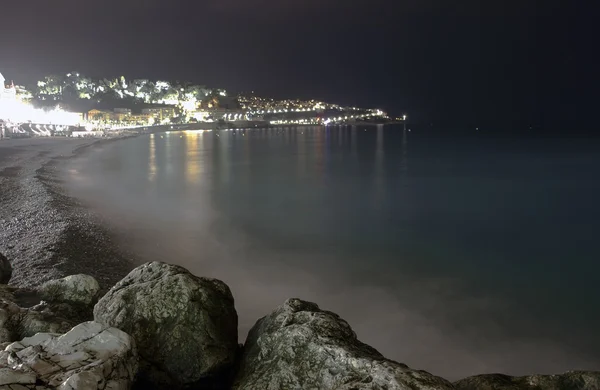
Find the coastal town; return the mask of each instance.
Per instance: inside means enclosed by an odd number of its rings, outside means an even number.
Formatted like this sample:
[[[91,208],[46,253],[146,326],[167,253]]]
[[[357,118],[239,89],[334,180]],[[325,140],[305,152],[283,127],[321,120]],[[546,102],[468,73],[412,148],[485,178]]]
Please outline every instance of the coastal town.
[[[0,128],[2,137],[14,136],[95,135],[125,129],[141,129],[148,130],[162,126],[192,126],[210,129],[229,128],[244,128],[295,125],[325,125],[371,123],[389,123],[393,121],[384,110],[342,106],[314,100],[289,99],[279,100],[257,96],[253,93],[230,95],[227,91],[193,84],[142,79],[129,80],[124,77],[112,79],[92,79],[75,71],[61,76],[47,76],[32,87],[16,85],[0,74]]]

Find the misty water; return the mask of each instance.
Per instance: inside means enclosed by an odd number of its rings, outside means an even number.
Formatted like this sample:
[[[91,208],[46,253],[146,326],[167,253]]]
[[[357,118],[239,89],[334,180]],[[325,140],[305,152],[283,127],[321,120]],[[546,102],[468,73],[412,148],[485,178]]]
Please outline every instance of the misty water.
[[[135,252],[140,261],[163,261],[185,266],[195,274],[219,278],[231,287],[240,319],[240,342],[254,322],[291,297],[304,298],[343,316],[363,340],[394,360],[452,379],[484,372],[501,372],[513,374],[554,373],[572,369],[598,369],[600,365],[600,240],[596,237],[600,231],[600,143],[594,139],[502,137],[475,133],[452,137],[382,126],[333,128],[309,127],[221,131],[194,131],[153,134],[106,144],[73,161],[67,176],[70,190],[103,214],[122,239],[122,244]]]

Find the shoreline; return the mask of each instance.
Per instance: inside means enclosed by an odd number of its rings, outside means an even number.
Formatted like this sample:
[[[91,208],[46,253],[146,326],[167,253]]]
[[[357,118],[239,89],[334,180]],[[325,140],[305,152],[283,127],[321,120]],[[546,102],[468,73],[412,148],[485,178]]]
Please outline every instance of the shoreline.
[[[135,261],[132,255],[123,251],[116,243],[116,236],[102,223],[102,218],[77,199],[69,195],[61,174],[70,162],[94,148],[135,136],[125,135],[120,137],[95,139],[61,138],[37,138],[6,140],[0,141],[0,203],[2,207],[0,213],[0,252],[9,258],[13,266],[13,277],[10,284],[22,288],[36,287],[47,281],[75,274],[86,274],[94,276],[98,281],[103,293],[133,269]]]

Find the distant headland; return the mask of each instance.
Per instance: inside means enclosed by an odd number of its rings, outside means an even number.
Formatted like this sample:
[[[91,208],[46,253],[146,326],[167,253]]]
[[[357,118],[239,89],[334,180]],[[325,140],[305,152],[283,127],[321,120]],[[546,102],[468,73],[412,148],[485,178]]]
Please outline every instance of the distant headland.
[[[279,100],[258,96],[252,92],[231,95],[224,89],[208,87],[185,82],[171,82],[158,80],[115,78],[92,79],[74,71],[63,75],[48,76],[31,86],[10,85],[0,74],[2,90],[0,97],[0,121],[4,136],[23,134],[47,136],[52,135],[69,135],[73,133],[108,131],[129,128],[146,128],[156,126],[204,126],[208,128],[260,127],[296,125],[379,124],[404,122],[406,117],[392,118],[382,109],[351,107],[314,100],[291,99]]]

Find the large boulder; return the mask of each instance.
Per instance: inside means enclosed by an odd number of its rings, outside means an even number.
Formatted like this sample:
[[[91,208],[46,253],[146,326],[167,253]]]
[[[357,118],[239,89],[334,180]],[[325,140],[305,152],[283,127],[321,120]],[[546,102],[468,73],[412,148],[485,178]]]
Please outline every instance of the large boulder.
[[[480,375],[466,378],[454,383],[456,390],[596,390],[600,389],[600,372],[571,371],[561,375],[536,375],[520,377],[515,377],[499,374]]]
[[[12,267],[8,259],[1,253],[0,254],[0,284],[8,284],[12,276]]]
[[[361,390],[365,389],[412,390],[424,389],[433,390],[453,389],[452,384],[445,380],[425,372],[412,369],[405,365],[385,358],[373,348],[359,341],[356,335],[347,322],[334,313],[321,310],[316,304],[296,299],[289,299],[271,314],[259,320],[250,331],[245,345],[241,364],[234,381],[233,389],[320,389]]]
[[[100,289],[98,282],[92,276],[80,274],[81,275],[72,275],[61,279],[48,281],[37,289],[42,299],[52,302],[74,303],[79,304],[90,305],[96,298]]]
[[[11,344],[0,352],[0,390],[28,389],[91,390],[103,389],[120,390],[130,389],[137,371],[138,361],[134,340],[124,332],[98,323],[89,322],[78,325],[64,335],[41,333]]]
[[[144,386],[175,387],[206,383],[221,377],[233,366],[237,347],[237,314],[235,310],[233,297],[227,285],[218,280],[194,276],[183,267],[154,262],[139,266],[112,288],[94,307],[94,321],[121,329],[134,337],[140,352],[142,377],[147,378],[150,383]]]

